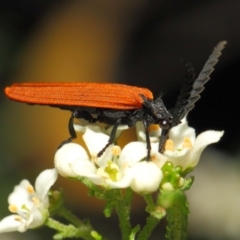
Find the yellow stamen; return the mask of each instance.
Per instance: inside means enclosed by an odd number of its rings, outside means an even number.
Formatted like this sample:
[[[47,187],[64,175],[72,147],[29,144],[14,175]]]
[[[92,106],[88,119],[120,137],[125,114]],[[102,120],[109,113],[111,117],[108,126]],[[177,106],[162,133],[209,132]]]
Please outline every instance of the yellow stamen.
[[[32,185],[28,185],[27,187],[27,191],[31,194],[35,192],[33,186]]]
[[[167,150],[174,151],[174,142],[170,139],[168,139],[165,144],[165,150]]]
[[[189,137],[185,137],[183,141],[182,148],[187,148],[191,149],[192,147],[192,143],[190,138]]]
[[[121,148],[118,146],[113,146],[111,150],[111,153],[115,156],[119,156],[121,153]]]
[[[148,128],[148,132],[156,131],[160,130],[158,129],[160,128],[158,124],[151,124]]]
[[[15,213],[17,212],[17,206],[15,205],[9,205],[8,209],[9,209],[10,212]]]

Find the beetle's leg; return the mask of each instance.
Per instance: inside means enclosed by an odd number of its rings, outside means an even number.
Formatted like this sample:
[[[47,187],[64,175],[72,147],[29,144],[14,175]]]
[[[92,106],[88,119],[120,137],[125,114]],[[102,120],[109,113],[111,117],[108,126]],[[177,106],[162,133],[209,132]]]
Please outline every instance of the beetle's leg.
[[[112,144],[113,144],[115,139],[118,126],[121,124],[121,118],[119,118],[116,122],[111,132],[108,142],[105,146],[97,155],[99,157],[103,154],[106,149]]]
[[[72,111],[72,114],[69,120],[68,127],[69,132],[71,137],[71,141],[76,138],[77,138],[77,136],[76,132],[74,128],[74,117],[75,119],[78,115],[78,111],[74,111],[73,113]]]
[[[169,136],[169,133],[170,129],[162,129],[162,132],[160,137],[159,146],[159,152],[162,153],[164,152],[165,148],[165,144]]]
[[[143,119],[143,121],[142,121],[144,126],[146,137],[147,151],[147,161],[151,160],[150,159],[151,145],[150,140],[149,133],[148,129],[149,125],[147,121]]]
[[[74,117],[75,119],[78,115],[78,112],[77,111],[73,111],[68,123],[68,128],[70,136],[70,138],[67,138],[69,139],[63,141],[59,146],[58,149],[62,147],[64,144],[72,142],[73,139],[77,138],[77,136],[76,132],[74,128]]]

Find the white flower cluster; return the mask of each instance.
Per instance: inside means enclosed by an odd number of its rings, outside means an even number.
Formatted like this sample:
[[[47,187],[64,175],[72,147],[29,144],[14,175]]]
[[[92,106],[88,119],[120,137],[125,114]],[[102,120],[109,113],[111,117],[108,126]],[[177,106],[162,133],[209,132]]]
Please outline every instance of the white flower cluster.
[[[122,149],[116,145],[109,146],[100,158],[96,155],[106,146],[112,128],[105,129],[95,125],[85,125],[87,126],[76,125],[75,130],[83,132],[83,138],[87,147],[87,150],[75,143],[69,143],[62,146],[55,154],[55,169],[46,170],[41,173],[36,180],[35,189],[27,180],[23,180],[19,185],[15,187],[8,200],[9,204],[9,209],[13,214],[3,219],[0,223],[0,232],[18,231],[23,232],[28,229],[35,228],[42,225],[47,219],[49,214],[48,209],[49,205],[48,192],[51,186],[55,183],[58,173],[64,177],[80,179],[84,177],[88,179],[93,183],[108,188],[124,188],[131,187],[134,191],[142,194],[151,193],[160,188],[171,190],[182,185],[184,180],[181,176],[177,179],[177,185],[170,182],[164,178],[166,172],[175,167],[183,171],[189,168],[194,168],[197,164],[204,148],[208,145],[219,141],[224,132],[216,131],[206,131],[195,138],[195,132],[193,128],[188,127],[186,120],[184,119],[181,124],[171,129],[169,138],[166,144],[164,154],[158,153],[158,138],[161,133],[160,127],[154,128],[150,128],[151,152],[151,160],[146,160],[147,153],[146,138],[140,122],[137,128],[137,133],[139,141],[129,143]],[[120,126],[117,132],[117,137],[120,135],[121,131],[127,128],[126,126]]]
[[[140,122],[137,128],[137,134],[140,141],[132,142],[128,143],[123,149],[116,145],[112,145],[108,147],[101,157],[97,157],[98,152],[102,150],[107,143],[109,138],[108,134],[110,131],[95,125],[87,125],[83,127],[76,126],[76,130],[84,132],[83,137],[88,150],[75,143],[66,144],[58,150],[55,156],[55,166],[61,176],[72,178],[86,177],[96,185],[100,185],[106,188],[122,188],[131,187],[134,191],[142,194],[154,192],[160,187],[164,174],[162,170],[163,166],[168,162],[172,163],[173,167],[181,167],[182,171],[196,166],[205,147],[210,144],[219,141],[224,131],[207,131],[201,134],[196,138],[194,129],[189,127],[185,118],[182,123],[171,129],[170,134],[165,147],[166,151],[162,154],[158,152],[158,138],[161,133],[159,127],[150,129],[151,149],[151,161],[146,161],[147,150],[144,131]],[[126,128],[124,125],[122,129]]]

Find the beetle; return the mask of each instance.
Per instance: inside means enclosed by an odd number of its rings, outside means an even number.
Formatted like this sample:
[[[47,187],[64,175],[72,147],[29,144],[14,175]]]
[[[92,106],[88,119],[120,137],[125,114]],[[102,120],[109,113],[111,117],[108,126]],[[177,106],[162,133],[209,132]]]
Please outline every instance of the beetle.
[[[169,132],[171,128],[179,124],[188,112],[192,110],[196,101],[200,98],[200,93],[204,90],[204,85],[210,78],[210,76],[227,41],[221,41],[215,48],[205,64],[197,79],[195,79],[193,68],[188,63],[186,66],[187,73],[177,101],[173,109],[167,110],[162,100],[161,95],[154,99],[151,91],[146,88],[137,87],[123,84],[105,83],[16,83],[9,87],[4,88],[6,96],[12,100],[31,104],[46,105],[72,111],[68,126],[70,137],[61,144],[60,147],[64,144],[70,142],[77,137],[73,124],[75,118],[83,118],[91,123],[100,122],[105,123],[110,125],[114,125],[107,144],[97,155],[101,156],[108,146],[114,143],[117,129],[120,124],[127,125],[130,127],[135,125],[137,121],[142,121],[146,133],[147,155],[147,159],[150,159],[151,144],[148,131],[148,127],[152,124],[158,124],[162,129],[159,145],[159,151],[163,153],[165,143],[168,137]]]
[[[147,135],[148,136],[148,132],[147,130],[150,124],[158,124],[163,128],[168,128],[172,123],[172,117],[165,107],[160,96],[154,100],[151,91],[145,88],[141,88],[122,84],[102,83],[21,83],[19,84],[13,84],[12,86],[5,89],[5,93],[10,99],[26,103],[48,105],[72,111],[72,115],[69,121],[69,132],[71,137],[62,143],[61,145],[68,142],[77,137],[73,125],[74,118],[83,118],[87,120],[91,123],[100,122],[114,126],[107,144],[98,154],[99,157],[111,143],[115,142],[114,141],[117,129],[120,124],[131,126],[135,125],[137,121],[142,121]],[[147,137],[147,141],[148,157],[150,154],[150,142],[149,137]]]

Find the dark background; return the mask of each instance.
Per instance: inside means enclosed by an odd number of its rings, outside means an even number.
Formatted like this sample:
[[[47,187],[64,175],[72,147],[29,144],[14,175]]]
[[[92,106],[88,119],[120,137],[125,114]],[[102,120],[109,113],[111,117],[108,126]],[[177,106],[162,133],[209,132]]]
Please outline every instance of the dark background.
[[[198,74],[215,46],[220,40],[226,40],[228,44],[200,99],[195,108],[189,115],[188,120],[198,133],[208,129],[225,130],[224,138],[214,147],[228,156],[226,161],[237,156],[239,152],[240,131],[239,124],[240,120],[239,107],[240,98],[239,91],[240,69],[240,23],[239,18],[240,2],[236,0],[208,1],[113,1],[29,1],[0,1],[0,85],[2,89],[13,82],[54,81],[103,81],[125,83],[149,88],[156,95],[165,89],[164,101],[169,108],[173,105],[184,78],[184,68],[182,60],[192,62]],[[0,149],[1,153],[0,172],[2,197],[1,202],[6,202],[6,198],[14,185],[23,178],[27,178],[33,181],[39,172],[48,167],[53,167],[52,158],[58,143],[67,136],[67,124],[69,113],[45,107],[33,107],[8,101],[2,91],[0,95],[1,127],[1,136]],[[81,211],[78,206],[78,202],[73,200],[76,187],[70,186],[66,202],[71,204],[72,208]],[[96,225],[101,229],[98,219],[101,215],[102,205],[94,201],[88,206],[92,210],[92,204],[97,205],[97,213],[91,213],[95,218]],[[190,229],[191,239],[215,239],[204,233],[197,236]],[[140,202],[134,211],[136,217],[134,221],[138,222],[144,205]],[[234,239],[226,230],[221,239]],[[84,188],[84,193],[85,203],[90,204]],[[7,214],[7,210],[2,210],[1,218]],[[66,186],[64,180],[60,180],[60,186]],[[88,211],[83,210],[83,215],[89,215]],[[108,228],[108,236],[113,236]]]

